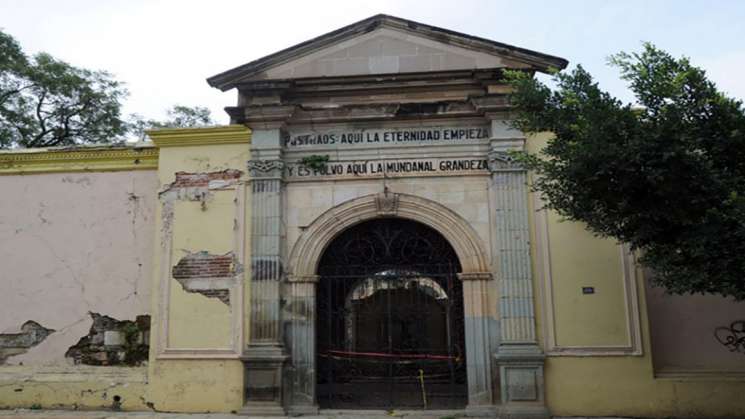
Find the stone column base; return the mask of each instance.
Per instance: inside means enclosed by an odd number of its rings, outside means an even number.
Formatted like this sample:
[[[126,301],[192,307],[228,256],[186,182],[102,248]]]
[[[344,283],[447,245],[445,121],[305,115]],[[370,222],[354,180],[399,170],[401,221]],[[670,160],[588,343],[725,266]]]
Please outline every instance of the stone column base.
[[[303,416],[307,415],[312,416],[317,416],[319,413],[319,406],[314,404],[315,405],[292,405],[288,406],[287,411],[288,416]]]
[[[284,364],[288,358],[281,346],[270,345],[264,346],[256,345],[248,348],[241,359],[244,364],[245,402],[244,406],[238,413],[242,415],[259,416],[286,416],[282,401],[282,374]]]
[[[257,401],[249,402],[247,401],[243,408],[237,411],[236,415],[257,417],[274,416],[286,416],[286,413],[283,407],[273,402],[261,402]]]
[[[549,419],[549,412],[545,405],[543,368],[545,360],[545,356],[537,345],[506,344],[500,346],[498,353],[494,355],[494,359],[499,368],[501,405],[499,413],[499,418]]]
[[[551,417],[548,409],[544,406],[537,406],[533,407],[529,406],[502,406],[497,413],[497,417],[501,419],[550,419]]]
[[[493,418],[497,416],[498,407],[494,405],[467,405],[465,411],[465,416],[470,417],[484,417]]]

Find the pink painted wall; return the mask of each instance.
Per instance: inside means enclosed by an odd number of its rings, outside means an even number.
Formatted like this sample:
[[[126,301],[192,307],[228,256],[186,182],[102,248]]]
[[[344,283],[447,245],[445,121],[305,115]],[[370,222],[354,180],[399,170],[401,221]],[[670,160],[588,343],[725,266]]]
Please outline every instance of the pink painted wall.
[[[150,314],[150,282],[154,241],[154,214],[158,183],[156,171],[72,173],[0,176],[0,333],[11,333],[29,319],[57,331],[27,353],[9,358],[5,364],[46,365],[70,363],[64,357],[65,351],[87,333],[92,323],[89,312],[95,312],[121,320],[134,320],[137,315]]]
[[[697,295],[675,296],[666,294],[663,289],[648,286],[646,290],[653,359],[656,371],[669,372],[681,371],[712,370],[728,372],[745,372],[745,347],[741,347],[742,352],[732,352],[715,338],[715,330],[719,327],[728,327],[733,321],[745,320],[745,302],[736,302],[732,299],[709,295]]]

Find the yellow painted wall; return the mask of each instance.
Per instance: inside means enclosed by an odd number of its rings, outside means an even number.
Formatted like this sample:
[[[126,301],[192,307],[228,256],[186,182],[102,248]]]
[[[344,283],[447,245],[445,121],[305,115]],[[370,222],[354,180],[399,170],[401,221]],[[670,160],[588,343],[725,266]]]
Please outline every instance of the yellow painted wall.
[[[236,411],[243,406],[243,366],[240,360],[189,359],[191,360],[156,360],[149,369],[149,382],[147,390],[147,402],[151,403],[157,411],[198,412],[227,412]]]
[[[0,375],[0,409],[10,408],[79,409],[89,409],[108,410],[112,408],[115,396],[119,396],[122,410],[147,410],[143,397],[147,383],[146,368],[76,366],[72,367],[56,366],[3,366]]]
[[[238,353],[211,355],[202,351],[230,349],[235,338],[232,326],[232,311],[241,308],[233,304],[229,306],[218,300],[196,293],[187,292],[169,274],[166,289],[170,296],[167,312],[168,320],[168,344],[170,349],[187,351],[176,356],[159,356],[160,327],[154,327],[151,336],[149,375],[146,399],[156,410],[187,412],[230,412],[240,409],[243,403],[243,366]],[[162,199],[158,209],[156,249],[161,249],[155,260],[153,288],[153,324],[160,326],[163,300],[160,289],[162,277],[164,222],[170,222],[171,240],[171,265],[176,264],[180,258],[191,252],[206,251],[212,254],[223,254],[236,250],[235,228],[239,221],[245,223],[250,215],[246,209],[240,221],[236,219],[237,210],[243,203],[237,201],[235,189],[211,190],[209,199],[203,201],[173,200],[173,216],[171,220],[163,220]],[[150,133],[156,144],[160,146],[159,177],[163,191],[174,181],[176,172],[199,173],[220,172],[231,168],[246,173],[246,162],[250,157],[249,143],[251,134],[244,126],[218,128],[171,130]],[[250,249],[246,246],[244,256],[246,261]]]
[[[627,327],[621,252],[617,243],[611,240],[600,240],[589,233],[579,223],[565,222],[554,212],[549,212],[547,216],[550,257],[556,338],[556,343],[561,346],[619,346],[628,345],[630,338]],[[594,294],[582,294],[582,287],[594,287]]]
[[[224,254],[233,250],[234,244],[233,224],[236,208],[234,191],[212,191],[213,197],[205,203],[190,201],[175,201],[173,224],[173,264],[190,252],[206,251],[212,254]],[[170,292],[169,321],[169,338],[170,346],[176,348],[229,348],[232,340],[231,319],[231,307],[214,298],[207,298],[201,294],[185,292],[179,283],[174,280],[169,283]]]
[[[655,378],[650,346],[649,331],[643,277],[638,275],[636,285],[638,294],[642,352],[641,356],[625,355],[606,356],[587,354],[580,356],[548,355],[545,367],[545,386],[547,403],[552,415],[563,416],[723,417],[745,417],[745,377],[716,374],[671,378]],[[536,271],[535,291],[537,306],[537,325],[541,344],[546,348],[547,308],[544,298],[546,292],[552,292],[554,299],[554,326],[558,345],[579,348],[624,345],[629,339],[627,314],[623,297],[621,254],[615,242],[594,237],[579,224],[561,221],[555,214],[549,214],[547,221],[549,258],[553,289],[546,289],[540,279],[541,269],[547,269],[536,256],[540,254],[534,218],[532,249]],[[549,138],[545,133],[528,139],[528,151],[537,152]],[[582,295],[582,286],[595,286],[596,294]]]

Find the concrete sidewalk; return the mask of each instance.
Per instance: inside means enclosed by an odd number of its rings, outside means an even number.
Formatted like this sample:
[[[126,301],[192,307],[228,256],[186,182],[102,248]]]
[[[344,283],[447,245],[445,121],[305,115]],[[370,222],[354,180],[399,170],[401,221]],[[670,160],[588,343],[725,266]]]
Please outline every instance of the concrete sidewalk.
[[[133,412],[89,411],[51,410],[14,409],[16,410],[0,410],[0,419],[8,418],[21,419],[198,419],[239,419],[248,417],[233,414],[217,413],[197,413],[193,414],[177,413]],[[452,419],[465,416],[462,411],[378,411],[365,410],[359,411],[322,411],[320,415],[310,416],[302,416],[301,419],[402,419]],[[252,416],[251,418],[259,419],[261,418]]]

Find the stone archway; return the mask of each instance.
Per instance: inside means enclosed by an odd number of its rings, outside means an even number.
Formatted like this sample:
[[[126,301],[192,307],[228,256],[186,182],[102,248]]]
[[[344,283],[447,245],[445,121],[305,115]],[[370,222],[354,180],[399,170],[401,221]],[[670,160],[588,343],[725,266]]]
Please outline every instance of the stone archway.
[[[295,245],[291,254],[289,263],[291,275],[297,277],[314,276],[319,259],[325,248],[335,236],[352,225],[367,220],[384,216],[400,217],[420,222],[436,230],[445,237],[453,247],[460,261],[463,274],[480,274],[489,273],[490,269],[484,248],[472,227],[461,217],[443,205],[427,199],[407,194],[388,193],[386,194],[368,195],[348,201],[330,209],[311,223]]]
[[[458,276],[463,282],[463,302],[465,318],[465,336],[468,388],[468,409],[492,404],[492,374],[489,347],[488,304],[486,283],[493,278],[485,249],[473,228],[459,215],[439,203],[409,194],[384,193],[356,198],[329,209],[310,224],[295,244],[290,254],[287,272],[286,302],[283,316],[285,340],[291,356],[285,377],[285,402],[291,414],[317,413],[315,385],[316,381],[315,350],[315,298],[318,264],[326,248],[339,234],[355,224],[382,217],[397,217],[419,222],[437,231],[450,243],[460,262],[461,270]]]

